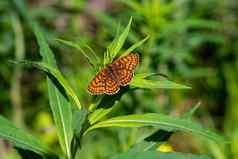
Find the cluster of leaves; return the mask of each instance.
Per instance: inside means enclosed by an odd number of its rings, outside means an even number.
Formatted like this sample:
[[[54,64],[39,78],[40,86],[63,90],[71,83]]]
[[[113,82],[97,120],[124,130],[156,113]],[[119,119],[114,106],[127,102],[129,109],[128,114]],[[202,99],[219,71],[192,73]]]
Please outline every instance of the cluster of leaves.
[[[168,115],[155,113],[141,114],[136,114],[107,118],[106,115],[110,113],[113,108],[122,95],[128,91],[128,88],[121,92],[115,96],[102,96],[94,103],[89,107],[82,105],[74,90],[58,69],[54,55],[49,46],[45,37],[38,24],[32,19],[28,17],[29,26],[31,27],[35,35],[40,49],[39,51],[42,58],[42,62],[20,61],[18,63],[32,66],[44,71],[47,76],[47,82],[49,99],[50,105],[58,135],[59,142],[62,151],[59,156],[52,150],[42,143],[36,138],[23,130],[15,127],[11,122],[2,117],[0,119],[0,137],[8,140],[13,143],[22,155],[33,155],[33,153],[40,158],[75,158],[78,150],[83,146],[81,142],[83,137],[88,134],[89,131],[103,127],[141,127],[150,126],[166,130],[164,133],[169,133],[179,131],[190,133],[195,135],[199,135],[218,142],[224,143],[226,140],[212,131],[201,127],[200,125],[190,119],[194,111],[193,109],[182,117],[173,117]],[[121,34],[118,34],[115,39],[109,46],[104,54],[104,59],[102,60],[93,53],[94,59],[89,56],[81,49],[80,45],[64,40],[59,40],[62,42],[71,46],[78,48],[88,60],[91,65],[97,70],[109,63],[116,57],[126,55],[146,41],[147,37],[131,46],[130,48],[125,51],[121,52],[120,51],[128,35],[132,20],[130,20],[129,24]],[[138,158],[144,157],[145,158],[169,158],[208,158],[206,157],[187,154],[173,153],[162,153],[154,150],[156,147],[162,143],[157,142],[159,137],[155,140],[150,140],[151,143],[145,141],[139,144],[145,144],[144,148],[134,148],[126,154],[115,155],[113,158],[130,158],[132,155]],[[166,80],[157,81],[146,79],[154,73],[145,73],[141,74],[136,74],[131,84],[131,87],[136,88],[152,89],[157,88],[182,89],[188,89],[189,87]],[[106,105],[109,106],[108,108],[102,107]]]
[[[232,15],[217,20],[206,18],[199,18],[204,14],[209,14],[209,17],[218,16],[212,12],[214,6],[222,11],[228,8],[228,2],[223,6],[212,0],[206,2],[194,1],[171,1],[167,3],[158,0],[140,1],[119,1],[128,6],[120,9],[121,14],[115,14],[112,16],[107,16],[110,14],[100,13],[96,13],[97,20],[103,23],[98,27],[108,25],[107,33],[114,37],[113,31],[117,29],[117,20],[133,15],[134,23],[137,27],[129,32],[129,24],[125,30],[121,34],[121,28],[118,29],[117,37],[108,47],[104,54],[104,59],[97,57],[99,50],[96,55],[93,50],[87,46],[89,53],[86,53],[78,44],[60,39],[59,41],[76,48],[86,57],[94,70],[97,71],[117,57],[132,51],[143,43],[142,47],[138,48],[142,55],[143,60],[138,73],[135,76],[131,85],[115,97],[111,97],[105,96],[96,98],[96,102],[90,102],[90,106],[88,110],[84,110],[87,104],[83,104],[84,97],[88,98],[88,94],[81,91],[75,91],[76,87],[72,87],[70,77],[64,78],[59,69],[45,61],[37,62],[22,61],[21,63],[32,66],[44,71],[59,91],[59,96],[52,91],[49,93],[51,98],[66,97],[66,100],[61,100],[56,103],[63,103],[66,107],[55,109],[54,114],[55,126],[56,124],[62,150],[65,156],[73,154],[78,148],[74,146],[76,141],[81,141],[82,134],[86,134],[91,126],[95,128],[109,126],[114,126],[110,123],[121,121],[121,126],[128,127],[134,125],[139,127],[150,125],[150,126],[162,128],[168,131],[180,130],[191,133],[190,129],[182,129],[191,124],[184,122],[191,119],[177,118],[175,120],[183,119],[182,123],[188,125],[181,125],[176,129],[168,129],[162,125],[155,122],[151,123],[140,123],[141,116],[132,116],[132,119],[138,120],[140,124],[130,123],[131,115],[127,119],[123,115],[122,121],[116,117],[109,119],[105,116],[112,116],[112,110],[116,108],[115,101],[118,101],[123,106],[125,99],[119,99],[122,94],[128,95],[127,91],[140,88],[143,89],[150,89],[153,91],[146,91],[141,98],[137,96],[138,100],[137,107],[152,107],[157,109],[158,104],[157,97],[162,93],[154,90],[156,88],[168,88],[173,89],[177,88],[182,89],[188,87],[166,80],[151,80],[154,74],[144,72],[166,72],[166,74],[173,75],[175,80],[185,77],[194,81],[202,79],[207,84],[204,89],[199,83],[193,83],[193,92],[203,96],[204,100],[211,102],[213,106],[217,106],[216,110],[221,114],[226,109],[226,115],[224,124],[223,122],[223,116],[215,119],[216,124],[223,127],[229,136],[231,136],[233,141],[231,148],[233,155],[237,153],[237,129],[233,126],[237,119],[237,106],[236,101],[237,93],[237,79],[235,75],[237,68],[237,39],[229,39],[236,35],[236,30],[232,30]],[[22,143],[20,139],[31,138],[23,135],[14,139],[12,134],[6,136],[7,133],[4,131],[1,136],[6,139],[10,139],[18,148],[33,151],[39,154],[50,154],[50,150],[34,141],[36,147],[41,147],[35,150],[33,145]],[[207,151],[218,158],[225,158],[226,153],[221,151],[219,144],[209,144],[204,145],[209,147]],[[14,40],[8,38],[11,33],[7,31],[2,34],[4,43],[0,46],[0,53],[6,50],[11,50]],[[1,77],[6,81],[10,81],[11,74],[8,70],[6,62],[1,62]],[[32,11],[35,16],[39,16],[45,18],[52,18],[52,10]],[[190,98],[186,95],[180,95],[183,93],[177,93],[173,99],[178,101],[173,101],[168,105],[177,105],[184,99]],[[62,129],[62,120],[56,112],[69,114],[69,120],[65,119],[68,127]],[[134,45],[125,51],[122,47],[128,34],[129,43]],[[17,53],[21,55],[22,46],[16,38]],[[159,119],[152,114],[146,114],[145,118],[155,121]],[[18,22],[15,14],[11,16],[13,26],[17,26]],[[2,129],[17,132],[13,125],[8,122],[9,127]],[[98,32],[95,38],[102,38],[96,41],[103,41],[103,35]],[[162,114],[162,120],[171,124],[173,120],[169,120]],[[4,93],[0,98],[7,102],[7,93]],[[38,40],[40,48],[47,48],[42,46],[44,39]],[[79,81],[83,80],[82,75],[83,70],[79,67],[80,73]],[[0,84],[1,90],[5,90],[6,85],[5,82]],[[23,13],[27,10],[24,9],[20,11],[26,17],[32,13]],[[41,52],[47,53],[46,58],[53,55],[48,54],[49,48]],[[150,37],[140,40],[141,35],[150,35]],[[178,158],[179,154],[172,153],[163,155],[175,156]],[[145,153],[138,156],[159,154],[153,151],[152,154]],[[129,154],[123,155],[135,156],[134,152],[129,151]],[[174,96],[173,91],[170,92],[165,96]],[[218,13],[219,17],[224,14],[230,14],[227,12]],[[66,135],[63,134],[68,128],[70,133]],[[15,32],[20,36],[16,36],[21,39],[21,32]],[[12,2],[20,4],[20,0],[16,0]],[[212,66],[212,69],[207,69],[206,65]],[[0,5],[7,3],[6,1],[1,1]],[[8,7],[0,7],[1,11]],[[7,123],[6,119],[2,119],[3,123]],[[75,105],[77,110],[71,110]],[[41,35],[41,31],[34,30]],[[208,118],[210,119],[209,114],[205,112]],[[195,134],[200,131],[191,131]],[[45,31],[48,35],[53,33]],[[1,53],[1,58],[6,56]],[[211,4],[212,8],[205,4]],[[224,28],[224,36],[221,29]],[[216,98],[219,94],[222,98]],[[67,124],[73,124],[72,128]],[[52,102],[58,101],[49,99]],[[225,91],[226,96],[222,96]],[[74,124],[73,121],[79,122]],[[49,41],[51,45],[53,41]],[[230,150],[227,156],[229,157]],[[89,71],[87,67],[86,72]],[[209,108],[207,105],[205,109]]]
[[[189,94],[182,92],[177,92],[173,91],[164,93],[170,98],[169,104],[163,102],[161,107],[166,105],[165,110],[167,112],[168,106],[175,105],[172,110],[177,109],[178,103],[183,103],[189,99],[196,100],[199,95],[199,100],[206,102],[200,112],[203,116],[204,120],[208,120],[217,127],[224,128],[220,130],[229,136],[233,136],[233,144],[237,139],[237,127],[233,123],[237,121],[238,106],[234,100],[238,97],[236,91],[238,84],[237,71],[238,67],[237,62],[237,32],[235,28],[237,28],[237,10],[232,1],[224,2],[211,0],[203,1],[175,1],[162,1],[158,0],[138,1],[135,0],[129,1],[124,0],[117,3],[124,6],[117,12],[112,12],[108,13],[102,12],[94,14],[101,23],[116,28],[117,21],[114,19],[125,19],[129,15],[133,15],[137,26],[135,30],[133,30],[129,36],[129,40],[132,44],[140,35],[149,34],[151,37],[148,42],[140,50],[144,55],[143,70],[153,70],[153,72],[162,72],[178,80],[185,77],[193,83],[193,91]],[[225,150],[222,146],[215,144],[207,144],[206,142],[200,147],[204,148],[216,158],[231,158],[237,156],[237,145],[235,144]],[[153,91],[144,95],[144,99],[138,102],[141,106],[151,104],[153,108],[158,105],[157,101],[152,102],[150,96],[161,97]],[[195,146],[199,144],[194,142]]]

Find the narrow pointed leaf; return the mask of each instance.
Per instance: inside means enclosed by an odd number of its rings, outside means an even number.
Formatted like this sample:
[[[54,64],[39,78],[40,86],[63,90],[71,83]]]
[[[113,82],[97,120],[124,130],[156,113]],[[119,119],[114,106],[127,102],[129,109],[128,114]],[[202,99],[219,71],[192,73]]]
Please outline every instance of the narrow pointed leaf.
[[[105,127],[136,127],[151,126],[160,128],[169,131],[180,131],[194,134],[195,135],[199,135],[217,142],[226,142],[226,139],[210,130],[203,128],[197,123],[187,119],[175,117],[170,116],[162,114],[148,113],[150,114],[137,114],[125,116],[115,117],[95,124],[88,128],[88,129],[85,133],[85,134],[91,130],[98,128]]]
[[[125,56],[132,52],[133,51],[140,46],[146,41],[149,39],[149,36],[146,37],[140,41],[134,44],[124,52],[121,56]]]
[[[132,81],[130,85],[132,87],[138,88],[153,89],[157,88],[166,89],[190,89],[192,88],[181,84],[178,84],[174,82],[167,80],[152,80],[146,79],[139,77],[135,76]]]
[[[3,139],[7,140],[15,145],[16,147],[27,150],[32,151],[40,155],[52,155],[52,151],[45,145],[43,144],[36,138],[24,130],[16,127],[15,126],[13,123],[1,116],[0,117],[0,138]]]
[[[127,26],[120,36],[115,38],[109,46],[108,49],[108,51],[110,58],[105,60],[107,60],[107,61],[103,63],[111,63],[112,61],[117,55],[125,42],[126,39],[129,33],[130,27],[132,22],[132,18],[130,18],[130,20]]]
[[[71,152],[70,154],[71,148],[71,141],[73,136],[72,123],[72,116],[71,105],[67,99],[65,97],[60,91],[54,83],[48,76],[47,79],[48,89],[50,105],[53,115],[54,121],[56,125],[60,144],[63,151],[66,156],[70,159],[71,157]],[[39,45],[40,49],[40,53],[43,59],[43,62],[47,63],[50,66],[56,69],[57,69],[55,58],[53,53],[49,47],[44,35],[39,28],[39,27],[35,22],[33,25],[33,29]]]

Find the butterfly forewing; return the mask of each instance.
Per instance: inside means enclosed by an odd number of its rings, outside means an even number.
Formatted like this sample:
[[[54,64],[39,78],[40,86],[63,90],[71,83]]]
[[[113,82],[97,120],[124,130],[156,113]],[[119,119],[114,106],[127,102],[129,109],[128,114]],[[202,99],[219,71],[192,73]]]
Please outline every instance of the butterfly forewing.
[[[94,95],[105,94],[111,95],[115,94],[120,90],[120,86],[123,86],[128,85],[131,80],[133,76],[134,71],[139,62],[139,55],[137,54],[132,54],[132,53],[128,55],[120,58],[114,61],[109,65],[98,73],[90,83],[88,87],[88,91],[92,94]]]
[[[139,55],[137,54],[130,54],[126,56],[125,56],[114,61],[110,66],[119,84],[119,85],[124,86],[128,85],[132,79],[134,71],[136,67],[139,63]]]

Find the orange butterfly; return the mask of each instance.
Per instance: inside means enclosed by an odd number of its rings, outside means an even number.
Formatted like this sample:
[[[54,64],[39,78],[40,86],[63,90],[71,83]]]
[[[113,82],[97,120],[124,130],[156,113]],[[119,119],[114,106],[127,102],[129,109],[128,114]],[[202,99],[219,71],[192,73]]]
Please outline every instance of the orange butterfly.
[[[120,86],[125,86],[129,84],[132,79],[134,71],[136,67],[139,63],[139,54],[135,54],[131,53],[128,55],[115,60],[110,64],[106,67],[101,70],[93,79],[90,83],[88,87],[88,90],[90,94],[95,95],[104,94],[113,95],[117,93],[120,89]]]

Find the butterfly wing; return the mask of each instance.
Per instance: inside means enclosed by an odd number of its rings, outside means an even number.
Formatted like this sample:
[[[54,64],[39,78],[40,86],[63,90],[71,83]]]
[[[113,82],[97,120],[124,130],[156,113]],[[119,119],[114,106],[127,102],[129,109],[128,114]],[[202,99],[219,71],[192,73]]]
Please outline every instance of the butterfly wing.
[[[88,87],[88,90],[90,94],[94,95],[107,94],[111,95],[117,93],[119,90],[120,89],[118,83],[112,78],[108,69],[109,68],[104,68],[96,75],[90,83]]]
[[[128,55],[120,58],[116,60],[110,65],[109,66],[113,72],[114,75],[116,79],[121,86],[125,86],[129,84],[132,79],[134,71],[136,67],[139,63],[139,54],[134,54],[132,53]]]
[[[105,69],[104,69],[100,71],[92,80],[88,86],[88,90],[90,94],[96,95],[99,94],[103,94],[105,91],[106,78],[107,74],[107,70]]]
[[[88,91],[92,94],[94,95],[105,94],[111,95],[115,94],[120,90],[120,86],[123,86],[128,85],[131,80],[133,76],[134,71],[136,67],[139,63],[139,55],[137,54],[132,54],[132,53],[128,55],[120,58],[114,61],[107,67],[101,70],[94,78],[90,83],[88,87]]]
[[[116,94],[120,89],[120,87],[117,81],[113,79],[113,77],[109,75],[106,80],[105,90],[105,94],[112,95]]]

